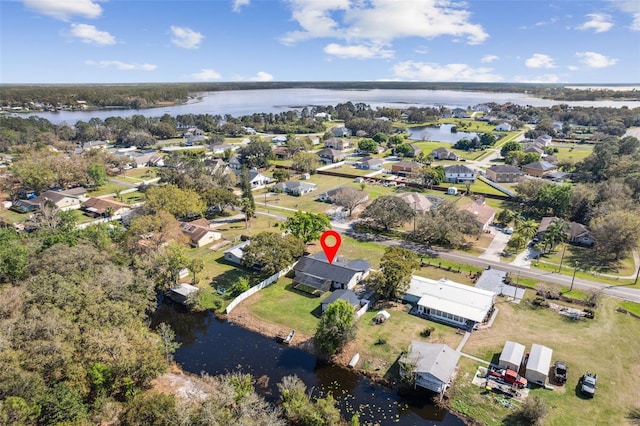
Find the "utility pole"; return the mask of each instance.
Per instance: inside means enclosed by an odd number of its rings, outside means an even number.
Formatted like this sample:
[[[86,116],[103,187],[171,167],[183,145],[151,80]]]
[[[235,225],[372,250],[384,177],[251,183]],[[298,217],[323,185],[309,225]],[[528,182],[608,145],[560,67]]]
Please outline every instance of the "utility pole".
[[[635,279],[634,284],[637,284],[639,276],[640,276],[640,268],[639,266]]]
[[[565,253],[566,248],[566,244],[563,245],[563,250],[560,262],[560,267],[559,265],[558,273],[562,272],[561,271],[563,260]]]
[[[572,279],[570,288],[570,292],[572,291],[574,283],[575,277],[577,270],[578,264],[579,263],[575,262],[574,269],[574,271]]]

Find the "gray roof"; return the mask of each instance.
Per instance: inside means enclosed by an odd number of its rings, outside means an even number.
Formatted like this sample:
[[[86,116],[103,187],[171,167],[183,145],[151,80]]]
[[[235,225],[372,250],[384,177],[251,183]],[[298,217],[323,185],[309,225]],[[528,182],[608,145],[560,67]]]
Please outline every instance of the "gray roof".
[[[494,165],[487,169],[489,170],[496,173],[507,173],[520,174],[524,174],[520,169],[514,166],[510,165]]]
[[[414,340],[411,344],[409,352],[409,359],[416,363],[415,373],[427,373],[435,377],[443,383],[447,383],[450,379],[457,365],[461,354],[444,344],[436,344],[423,342]]]
[[[317,258],[310,256],[303,257],[298,261],[294,267],[295,271],[327,280],[340,283],[348,283],[353,277],[357,273],[368,270],[370,266],[365,260],[360,260],[353,264],[341,262],[337,259],[330,265],[323,254],[323,258]]]
[[[475,173],[475,171],[464,165],[454,165],[443,168],[445,169],[445,173],[450,173],[461,174],[459,173],[471,174]]]
[[[360,304],[360,300],[356,294],[353,291],[345,289],[340,289],[334,291],[320,303],[325,304],[330,304],[339,300],[345,300],[349,302],[353,306],[357,306]]]
[[[182,296],[186,298],[187,297],[192,294],[198,292],[199,288],[189,284],[183,283],[176,287],[171,289],[171,291]]]
[[[526,167],[531,169],[544,170],[542,171],[552,170],[556,169],[556,166],[548,162],[544,161],[538,161],[536,162],[530,163],[522,166],[522,167]]]
[[[325,148],[323,149],[316,154],[319,156],[329,156],[333,158],[336,157],[344,156],[344,154],[342,151],[333,149],[331,148]]]
[[[281,182],[273,186],[273,188],[278,190],[289,191],[297,189],[300,190],[310,189],[314,189],[318,186],[316,184],[299,181],[294,180],[290,180],[285,182]]]
[[[247,246],[250,242],[251,241],[247,240],[230,248],[229,249],[224,251],[224,254],[229,253],[233,254],[236,258],[242,259],[244,254],[243,248]]]
[[[33,204],[41,204],[48,200],[54,203],[58,203],[66,198],[77,198],[76,196],[50,190],[47,190],[41,194],[37,197],[29,201]]]

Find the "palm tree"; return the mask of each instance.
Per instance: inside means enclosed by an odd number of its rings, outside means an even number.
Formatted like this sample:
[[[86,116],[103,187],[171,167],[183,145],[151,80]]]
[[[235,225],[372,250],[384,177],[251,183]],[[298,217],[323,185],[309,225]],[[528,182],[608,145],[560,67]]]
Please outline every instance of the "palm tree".
[[[516,230],[528,240],[532,238],[535,235],[538,228],[538,225],[536,221],[531,219],[525,220],[521,218],[516,223]]]
[[[558,244],[565,241],[567,238],[567,231],[569,224],[565,220],[561,219],[557,219],[550,225],[545,232],[544,236],[543,241],[545,241],[545,248],[550,247],[551,251]]]

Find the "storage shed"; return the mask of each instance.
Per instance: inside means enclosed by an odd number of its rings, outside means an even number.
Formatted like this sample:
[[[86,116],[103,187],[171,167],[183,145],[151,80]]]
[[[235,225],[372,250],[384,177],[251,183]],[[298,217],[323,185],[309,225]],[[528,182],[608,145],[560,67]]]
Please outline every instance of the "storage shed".
[[[538,384],[543,385],[546,383],[547,378],[550,368],[552,357],[552,351],[550,348],[537,344],[533,344],[527,361],[525,375],[528,381]]]
[[[510,369],[518,373],[523,357],[525,348],[524,345],[511,341],[506,341],[500,356],[498,364],[500,368]]]

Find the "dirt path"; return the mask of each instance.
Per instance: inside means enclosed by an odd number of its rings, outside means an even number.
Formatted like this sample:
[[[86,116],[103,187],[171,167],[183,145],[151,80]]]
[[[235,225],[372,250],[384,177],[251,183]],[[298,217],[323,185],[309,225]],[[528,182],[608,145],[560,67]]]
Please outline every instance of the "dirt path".
[[[262,295],[259,291],[235,307],[232,312],[226,315],[227,320],[233,323],[268,337],[277,338],[282,338],[287,336],[290,332],[292,328],[285,326],[269,322],[257,317],[251,313],[250,307],[256,302],[261,299]],[[315,349],[313,345],[313,336],[305,334],[296,330],[295,336],[290,346],[297,347],[314,354]]]

